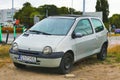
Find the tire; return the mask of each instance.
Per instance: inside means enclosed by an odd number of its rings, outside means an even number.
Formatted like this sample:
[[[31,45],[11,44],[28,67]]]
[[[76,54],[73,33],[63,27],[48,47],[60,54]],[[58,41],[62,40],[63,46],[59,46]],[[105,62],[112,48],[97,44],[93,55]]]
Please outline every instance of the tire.
[[[106,59],[107,55],[107,44],[103,44],[102,48],[101,49],[100,53],[97,54],[97,59],[102,61]]]
[[[66,74],[70,72],[73,65],[73,63],[74,59],[72,54],[70,53],[66,53],[63,57],[61,61],[59,69],[59,73],[64,74]]]
[[[14,62],[14,66],[18,68],[21,68],[22,69],[26,67],[27,66],[17,63]]]

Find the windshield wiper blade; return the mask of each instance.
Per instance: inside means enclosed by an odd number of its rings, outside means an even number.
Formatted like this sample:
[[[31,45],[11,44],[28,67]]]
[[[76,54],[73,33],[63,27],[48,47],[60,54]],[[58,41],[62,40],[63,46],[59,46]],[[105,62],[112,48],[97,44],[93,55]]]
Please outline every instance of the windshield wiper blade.
[[[40,31],[34,30],[28,30],[31,32],[36,32],[37,34],[41,34],[39,33],[46,35],[51,35],[51,34]]]
[[[48,33],[43,32],[41,32],[42,34],[47,35],[53,35]]]
[[[29,30],[30,32],[34,32],[38,34],[42,32],[35,30]]]

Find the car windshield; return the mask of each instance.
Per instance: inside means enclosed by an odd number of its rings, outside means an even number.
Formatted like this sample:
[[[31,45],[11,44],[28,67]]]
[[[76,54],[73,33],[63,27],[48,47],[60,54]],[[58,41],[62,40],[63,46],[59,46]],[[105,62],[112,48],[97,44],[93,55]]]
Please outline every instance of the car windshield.
[[[38,23],[33,26],[29,31],[34,32],[38,32],[43,33],[47,35],[47,34],[52,35],[66,35],[70,29],[74,22],[74,19],[62,18],[48,18],[44,19]]]

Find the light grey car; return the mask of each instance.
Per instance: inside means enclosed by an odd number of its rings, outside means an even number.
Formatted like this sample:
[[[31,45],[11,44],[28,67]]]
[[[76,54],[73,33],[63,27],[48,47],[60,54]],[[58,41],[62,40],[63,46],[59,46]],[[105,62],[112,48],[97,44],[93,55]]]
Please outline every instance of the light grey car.
[[[104,60],[106,58],[107,54],[108,41],[107,36],[107,32],[108,32],[100,18],[95,17],[85,16],[77,16],[73,15],[71,16],[52,16],[44,19],[38,23],[36,24],[31,28],[20,36],[14,41],[10,50],[10,56],[12,59],[15,66],[19,68],[23,68],[26,66],[48,67],[58,67],[58,69],[60,72],[61,73],[68,73],[75,62],[81,59],[94,54],[97,54],[97,58],[100,60]]]

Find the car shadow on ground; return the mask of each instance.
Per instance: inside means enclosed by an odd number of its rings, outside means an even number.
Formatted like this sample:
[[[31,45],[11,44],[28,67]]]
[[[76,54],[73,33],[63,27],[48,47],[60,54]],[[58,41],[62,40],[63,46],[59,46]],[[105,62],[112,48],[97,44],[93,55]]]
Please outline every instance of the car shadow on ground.
[[[27,66],[27,67],[20,69],[16,68],[19,70],[21,70],[34,73],[38,73],[39,75],[39,73],[46,74],[52,74],[50,75],[58,73],[57,68],[50,68],[38,67],[31,67]]]
[[[90,57],[85,58],[81,60],[80,60],[74,64],[71,72],[70,73],[72,73],[74,71],[76,71],[83,68],[83,67],[93,65],[101,62],[98,60],[97,60],[96,56],[92,56]],[[55,75],[59,75],[60,74],[58,70],[58,68],[48,68],[34,67],[25,67],[27,68],[20,69],[16,68],[16,69],[25,71],[30,72],[34,73],[32,72],[37,73],[40,74],[38,73],[46,74]]]
[[[73,72],[73,70],[76,71],[74,70],[78,71],[76,70],[81,69],[87,66],[95,65],[96,64],[103,63],[103,61],[98,60],[95,54],[94,56],[90,56],[80,60],[74,64],[74,66],[72,70]]]

